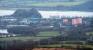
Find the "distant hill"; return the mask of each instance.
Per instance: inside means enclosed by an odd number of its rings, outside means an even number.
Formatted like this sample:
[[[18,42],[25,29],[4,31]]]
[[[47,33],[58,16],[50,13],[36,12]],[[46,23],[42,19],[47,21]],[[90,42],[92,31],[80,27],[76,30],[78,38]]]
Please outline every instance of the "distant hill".
[[[66,11],[89,11],[93,12],[93,5],[92,7],[93,3],[93,0],[91,0],[83,4],[74,6],[64,6],[60,5],[55,7],[37,7],[38,9],[47,10],[57,10],[61,11],[59,10]]]
[[[42,18],[42,16],[38,11],[37,9],[33,8],[31,9],[17,9],[13,14],[7,15],[3,15],[3,17],[5,17],[12,18],[10,17],[16,18],[20,18],[18,19],[25,18],[31,19],[36,18],[40,18],[38,19]],[[2,17],[1,15],[0,17]],[[6,10],[6,12],[7,12],[7,11]]]
[[[28,18],[41,18],[42,17],[41,14],[35,9],[33,8],[28,10],[24,9],[20,9],[16,10],[14,14],[10,15],[12,16],[15,17],[19,17],[23,18],[21,17]]]
[[[74,6],[69,7],[59,6],[54,8],[59,8],[59,10],[66,10],[79,11],[93,11],[93,5],[92,7],[93,3],[93,0],[89,1],[83,4]]]

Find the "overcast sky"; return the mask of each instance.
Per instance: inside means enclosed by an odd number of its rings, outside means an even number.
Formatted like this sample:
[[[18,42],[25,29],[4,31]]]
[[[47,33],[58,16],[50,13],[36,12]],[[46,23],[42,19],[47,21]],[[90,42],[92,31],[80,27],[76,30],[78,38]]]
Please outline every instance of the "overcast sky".
[[[14,13],[16,11],[12,10],[0,10],[0,16],[6,15],[10,15]]]

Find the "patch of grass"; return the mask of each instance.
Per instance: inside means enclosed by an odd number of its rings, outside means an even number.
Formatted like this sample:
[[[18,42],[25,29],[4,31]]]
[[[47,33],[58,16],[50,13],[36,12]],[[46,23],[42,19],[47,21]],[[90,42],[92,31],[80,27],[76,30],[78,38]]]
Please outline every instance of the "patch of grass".
[[[51,36],[56,36],[61,35],[56,31],[48,31],[46,32],[41,32],[36,36],[48,36],[53,37]]]
[[[61,35],[56,31],[49,31],[51,32],[48,31],[46,32],[41,32],[35,36],[24,36],[12,37],[0,38],[0,41],[6,41],[19,40],[25,41],[30,40],[37,41],[41,39],[47,39],[53,36],[56,36]]]
[[[79,5],[85,3],[85,1],[80,1],[82,2],[44,2],[44,4],[40,2],[29,4],[27,5],[38,6],[72,6]]]
[[[51,37],[36,37],[32,36],[34,37],[28,36],[21,36],[19,37],[12,37],[0,38],[0,41],[11,41],[16,40],[27,41],[32,40],[33,41],[37,41],[41,39],[46,39]]]
[[[61,47],[61,44],[54,44],[50,45],[41,45],[37,47]]]
[[[86,33],[86,35],[90,35],[93,36],[93,32],[90,32]]]
[[[71,48],[77,48],[78,45],[76,44],[52,44],[48,45],[40,45],[37,47],[58,47]],[[92,48],[93,50],[93,46],[91,45],[80,45],[79,44],[80,48],[84,48],[82,47],[87,48]]]

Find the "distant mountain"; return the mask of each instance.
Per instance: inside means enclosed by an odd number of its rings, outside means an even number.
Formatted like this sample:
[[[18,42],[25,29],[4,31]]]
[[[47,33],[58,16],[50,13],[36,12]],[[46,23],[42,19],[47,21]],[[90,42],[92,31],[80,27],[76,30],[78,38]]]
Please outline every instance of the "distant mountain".
[[[73,11],[93,11],[93,5],[92,7],[93,3],[93,0],[89,1],[83,4],[74,6],[68,7],[62,6],[60,6],[54,7],[58,10],[66,10],[70,11],[68,10]]]
[[[90,1],[81,5],[73,6],[71,7],[73,11],[74,10],[85,11],[93,11],[93,5],[92,7],[93,3],[93,0]]]
[[[75,6],[70,7],[71,10],[80,11],[93,11],[93,5],[92,7],[93,3],[93,0],[89,1],[83,4]]]
[[[61,11],[59,10],[66,11],[89,11],[93,12],[93,5],[92,7],[93,3],[93,0],[91,0],[83,4],[74,6],[67,6],[69,7],[65,6],[63,6],[59,5],[61,6],[51,7],[35,7],[37,8],[41,10],[41,9],[44,10],[57,10]]]

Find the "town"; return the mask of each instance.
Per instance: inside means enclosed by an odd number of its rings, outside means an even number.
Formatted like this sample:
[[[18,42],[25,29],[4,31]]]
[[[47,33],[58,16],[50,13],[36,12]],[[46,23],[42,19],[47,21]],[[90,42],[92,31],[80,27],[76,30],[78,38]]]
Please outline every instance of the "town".
[[[3,46],[1,46],[5,48],[2,49],[15,49],[19,47],[21,48],[20,46],[22,46],[22,48],[36,47],[48,47],[52,45],[54,45],[51,47],[61,47],[65,45],[63,44],[76,44],[76,46],[79,45],[89,45],[89,44],[93,45],[93,33],[92,35],[93,29],[93,19],[92,21],[93,17],[93,12],[78,12],[72,11],[74,12],[73,14],[70,12],[60,12],[45,11],[47,12],[43,11],[39,11],[36,9],[33,8],[28,10],[24,9],[21,9],[17,10],[11,15],[0,16],[0,41]],[[14,45],[16,47],[11,47]],[[8,47],[5,47],[5,45],[6,45]],[[6,44],[4,45],[4,43]],[[25,45],[27,46],[24,46]]]

